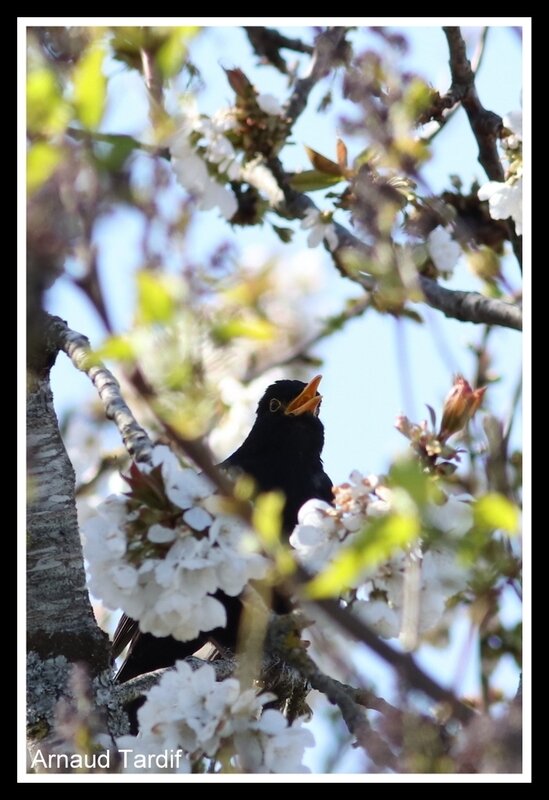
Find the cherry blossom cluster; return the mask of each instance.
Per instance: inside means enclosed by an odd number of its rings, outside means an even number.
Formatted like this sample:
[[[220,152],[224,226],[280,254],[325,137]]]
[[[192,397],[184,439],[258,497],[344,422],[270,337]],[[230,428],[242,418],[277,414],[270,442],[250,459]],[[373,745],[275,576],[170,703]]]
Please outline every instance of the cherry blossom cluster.
[[[444,534],[443,541],[424,550],[419,543],[405,551],[398,548],[390,558],[360,573],[343,597],[356,613],[384,638],[398,637],[403,630],[405,573],[410,561],[416,561],[420,577],[417,587],[418,633],[429,630],[439,623],[445,611],[448,599],[466,587],[467,571],[457,562],[454,545],[457,537],[461,536],[472,526],[472,514],[468,500],[449,496],[442,505],[428,505],[423,511],[424,522]],[[290,538],[298,559],[311,572],[321,572],[342,549],[356,544],[357,538],[372,519],[391,512],[394,492],[375,476],[365,476],[354,470],[349,481],[334,488],[335,507],[319,500],[310,500],[299,510],[298,523]]]
[[[226,612],[222,603],[213,596],[219,589],[231,596],[238,595],[250,579],[264,577],[268,564],[267,560],[253,549],[253,539],[245,523],[224,513],[220,507],[219,499],[208,479],[189,468],[184,468],[174,454],[165,446],[156,446],[153,452],[154,465],[151,469],[133,466],[128,481],[131,491],[127,496],[109,496],[84,523],[84,553],[87,561],[92,593],[111,609],[121,609],[132,618],[139,621],[140,629],[160,637],[170,635],[182,641],[192,640],[202,631],[209,631],[226,624]]]
[[[266,166],[260,153],[249,159],[245,159],[237,152],[229,135],[231,131],[236,132],[239,126],[238,108],[220,109],[210,117],[200,114],[195,104],[188,100],[182,115],[177,119],[177,130],[170,140],[171,163],[180,184],[196,197],[202,209],[218,208],[223,217],[230,220],[238,209],[237,199],[232,189],[224,185],[229,181],[241,181],[253,186],[265,196],[271,206],[275,206],[283,200],[283,194],[270,170]],[[268,102],[270,96],[258,95],[258,107],[263,113],[272,114],[280,110]]]
[[[182,751],[182,756],[178,758],[177,771],[188,772],[203,760],[218,760],[218,755],[235,770],[256,773],[304,773],[310,770],[302,764],[304,749],[315,745],[313,736],[298,719],[290,726],[280,711],[262,708],[276,697],[270,693],[257,694],[254,689],[241,689],[239,681],[231,677],[217,682],[214,668],[207,664],[194,671],[185,661],[179,661],[147,694],[146,702],[138,711],[140,733],[138,737],[127,736],[119,737],[116,742],[120,751],[126,749],[147,754]]]

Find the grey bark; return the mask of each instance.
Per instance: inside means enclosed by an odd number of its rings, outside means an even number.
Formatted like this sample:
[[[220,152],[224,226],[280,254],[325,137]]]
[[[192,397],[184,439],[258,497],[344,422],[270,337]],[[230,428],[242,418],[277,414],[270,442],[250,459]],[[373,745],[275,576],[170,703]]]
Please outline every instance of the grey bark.
[[[27,464],[28,472],[27,555],[27,645],[29,657],[28,691],[28,721],[35,733],[45,734],[52,726],[55,702],[64,694],[71,663],[85,662],[92,677],[98,676],[109,668],[109,638],[97,627],[87,593],[75,502],[75,476],[61,437],[54,409],[49,375],[56,356],[56,339],[45,315],[43,336],[29,354],[27,405]]]

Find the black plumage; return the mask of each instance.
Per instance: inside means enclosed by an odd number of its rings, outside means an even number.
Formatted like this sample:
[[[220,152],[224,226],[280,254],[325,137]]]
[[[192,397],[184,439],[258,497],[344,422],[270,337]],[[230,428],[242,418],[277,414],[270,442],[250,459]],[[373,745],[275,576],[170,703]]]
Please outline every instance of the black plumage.
[[[332,502],[332,482],[324,471],[321,456],[324,440],[324,428],[318,416],[321,399],[317,389],[321,376],[317,376],[308,384],[295,380],[280,380],[269,386],[258,405],[256,420],[248,436],[241,446],[219,466],[234,474],[240,472],[250,475],[254,480],[258,491],[283,490],[286,500],[283,513],[283,530],[288,536],[297,522],[298,509],[309,499],[316,498]],[[227,611],[227,628],[202,633],[195,641],[179,642],[170,636],[161,638],[139,632],[138,623],[123,615],[114,637],[113,646],[114,658],[130,643],[128,654],[117,676],[117,680],[121,682],[158,668],[171,666],[178,660],[193,654],[209,641],[231,648],[235,648],[241,609],[240,600],[218,591],[215,596],[222,601]],[[276,610],[283,611],[284,601],[279,598]]]

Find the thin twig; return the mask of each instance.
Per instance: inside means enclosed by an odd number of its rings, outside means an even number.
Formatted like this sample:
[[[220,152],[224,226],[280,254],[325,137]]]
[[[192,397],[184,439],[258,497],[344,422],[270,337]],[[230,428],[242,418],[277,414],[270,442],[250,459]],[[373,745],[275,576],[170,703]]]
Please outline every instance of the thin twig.
[[[337,56],[338,51],[348,29],[344,27],[329,27],[316,38],[309,74],[305,77],[297,81],[294,90],[285,110],[285,115],[290,121],[290,129],[306,106],[310,92],[319,80],[328,74]]]
[[[70,329],[64,320],[57,317],[51,317],[51,323],[57,337],[59,349],[64,351],[77,369],[85,373],[90,379],[96,388],[104,406],[106,417],[114,421],[120,433],[123,442],[130,456],[138,463],[151,463],[152,442],[145,431],[137,422],[133,414],[121,395],[119,383],[101,361],[95,358],[91,350],[89,341],[84,335]]]

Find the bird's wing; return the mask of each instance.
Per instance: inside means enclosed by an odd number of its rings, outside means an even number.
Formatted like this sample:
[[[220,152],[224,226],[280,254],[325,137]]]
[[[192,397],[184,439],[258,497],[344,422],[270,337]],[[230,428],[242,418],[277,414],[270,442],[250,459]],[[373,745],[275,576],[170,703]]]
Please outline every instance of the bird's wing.
[[[111,649],[112,658],[115,659],[122,653],[127,644],[131,642],[139,631],[138,622],[130,618],[124,613],[120,619],[114,634]]]

